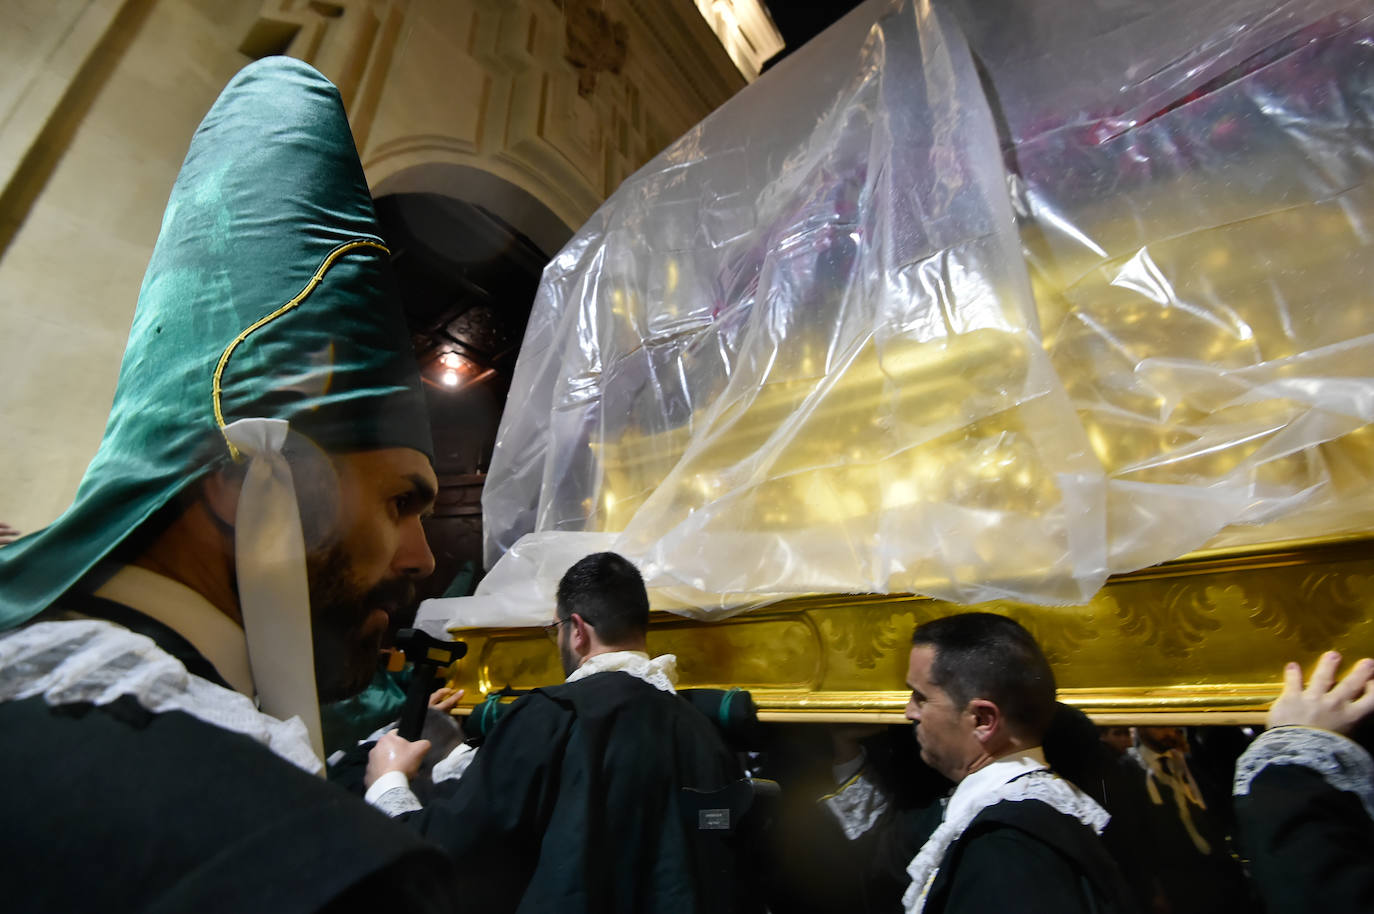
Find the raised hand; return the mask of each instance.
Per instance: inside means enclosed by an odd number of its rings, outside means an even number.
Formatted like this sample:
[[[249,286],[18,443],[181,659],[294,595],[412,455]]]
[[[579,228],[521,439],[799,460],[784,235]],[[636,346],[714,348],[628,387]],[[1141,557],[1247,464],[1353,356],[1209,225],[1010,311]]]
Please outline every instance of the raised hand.
[[[1340,653],[1329,651],[1319,659],[1305,688],[1299,663],[1289,662],[1284,669],[1284,690],[1268,711],[1266,726],[1298,725],[1324,729],[1347,735],[1360,720],[1374,711],[1374,660],[1367,658],[1359,660],[1339,683],[1335,678],[1341,659]]]

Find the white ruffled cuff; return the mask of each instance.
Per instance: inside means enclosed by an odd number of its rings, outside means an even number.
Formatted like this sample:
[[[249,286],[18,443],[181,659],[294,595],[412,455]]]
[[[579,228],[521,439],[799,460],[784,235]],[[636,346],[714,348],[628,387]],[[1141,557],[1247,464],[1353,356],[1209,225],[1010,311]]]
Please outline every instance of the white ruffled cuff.
[[[389,816],[394,817],[407,812],[419,811],[423,807],[410,789],[408,777],[402,771],[390,771],[380,776],[367,790],[364,796],[366,801]]]
[[[1254,780],[1264,769],[1272,765],[1294,765],[1308,768],[1319,775],[1334,789],[1357,794],[1369,815],[1374,819],[1374,760],[1366,750],[1353,740],[1332,731],[1298,726],[1282,726],[1265,731],[1250,744],[1237,762],[1233,790],[1234,796],[1247,796]]]
[[[889,806],[887,796],[860,771],[834,793],[822,798],[822,803],[839,822],[847,839],[855,840],[872,828]]]

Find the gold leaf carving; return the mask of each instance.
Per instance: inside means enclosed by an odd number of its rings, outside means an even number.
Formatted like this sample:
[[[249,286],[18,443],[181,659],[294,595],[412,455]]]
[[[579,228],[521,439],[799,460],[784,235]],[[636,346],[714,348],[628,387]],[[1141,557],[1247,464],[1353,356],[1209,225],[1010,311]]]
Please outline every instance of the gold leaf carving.
[[[1248,614],[1252,614],[1257,611],[1262,603],[1262,599],[1252,601],[1245,589],[1236,584],[1223,585],[1212,585],[1204,588],[1204,596],[1211,608],[1223,614],[1227,614],[1238,611]]]
[[[508,685],[514,688],[532,688],[555,683],[562,680],[556,650],[544,637],[537,638],[502,638],[489,640],[483,653],[482,662],[486,680],[491,683],[493,688],[500,688]]]
[[[650,628],[649,640],[650,653],[668,652],[676,655],[681,687],[727,684],[746,687],[793,686],[814,686],[820,674],[820,649],[815,630],[800,618],[770,619],[754,621],[716,623],[695,628],[676,627]]]
[[[1067,665],[1074,654],[1079,652],[1084,642],[1097,638],[1098,634],[1095,624],[1095,614],[1091,606],[1057,609],[998,604],[992,611],[1008,616],[1026,628],[1033,636],[1052,665],[1058,666]]]
[[[1313,651],[1329,648],[1338,638],[1347,633],[1374,605],[1374,576],[1362,574],[1344,574],[1333,572],[1310,572],[1302,579],[1295,594],[1282,595],[1282,591],[1277,591],[1257,602],[1250,612],[1251,621],[1259,629],[1273,631],[1278,637],[1295,640],[1304,650]]]
[[[1174,584],[1167,589],[1162,598],[1155,598],[1152,593],[1107,595],[1102,598],[1105,605],[1112,606],[1115,614],[1121,622],[1121,629],[1126,635],[1139,638],[1168,657],[1185,658],[1205,639],[1207,633],[1220,628],[1220,622],[1213,616],[1217,606],[1188,584]]]
[[[876,668],[880,659],[907,644],[910,638],[915,616],[911,611],[895,612],[891,607],[877,606],[852,610],[837,618],[827,615],[821,616],[820,625],[831,648],[844,654],[859,670],[872,670]]]

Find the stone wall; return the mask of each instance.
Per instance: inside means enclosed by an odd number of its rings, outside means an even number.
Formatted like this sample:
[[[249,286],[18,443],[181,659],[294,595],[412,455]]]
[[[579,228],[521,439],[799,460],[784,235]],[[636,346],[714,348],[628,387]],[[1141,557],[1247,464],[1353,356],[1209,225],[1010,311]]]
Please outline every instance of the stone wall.
[[[169,192],[194,127],[232,74],[254,57],[283,52],[311,61],[340,86],[374,193],[427,191],[454,195],[485,206],[546,249],[556,248],[624,178],[746,84],[693,4],[654,0],[72,0],[9,0],[0,7],[0,468],[0,519],[25,531],[50,523],[68,504],[102,433],[133,308]]]
[[[158,232],[165,203],[193,130],[224,84],[246,61],[236,48],[252,22],[256,5],[218,0],[19,0],[0,5],[0,206],[0,516],[25,532],[47,524],[66,508],[102,434],[143,273]]]

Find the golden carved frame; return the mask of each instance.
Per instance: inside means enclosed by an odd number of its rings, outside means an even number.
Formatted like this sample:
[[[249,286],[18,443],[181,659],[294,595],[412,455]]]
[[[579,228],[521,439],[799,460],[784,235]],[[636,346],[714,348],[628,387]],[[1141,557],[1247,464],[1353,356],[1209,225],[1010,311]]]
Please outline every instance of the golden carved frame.
[[[1224,724],[1259,721],[1277,693],[1283,662],[1295,659],[1307,665],[1322,651],[1334,647],[1351,659],[1374,654],[1374,537],[1367,534],[1195,553],[1172,562],[1115,577],[1087,605],[1055,608],[1000,600],[977,607],[1015,617],[1035,634],[1055,667],[1061,700],[1085,710],[1100,723]],[[920,621],[971,608],[911,595],[832,595],[791,599],[721,621],[701,622],[655,612],[649,635],[650,652],[677,654],[682,687],[743,687],[751,691],[764,720],[900,722],[907,695],[904,682],[911,629]],[[469,643],[469,655],[449,671],[451,684],[465,689],[467,708],[502,686],[525,690],[562,681],[556,651],[540,629],[456,629],[452,635]]]

